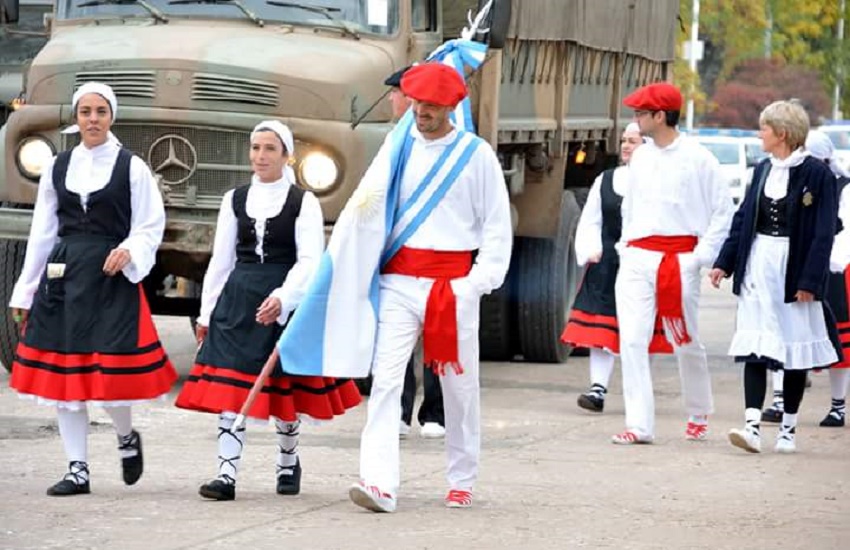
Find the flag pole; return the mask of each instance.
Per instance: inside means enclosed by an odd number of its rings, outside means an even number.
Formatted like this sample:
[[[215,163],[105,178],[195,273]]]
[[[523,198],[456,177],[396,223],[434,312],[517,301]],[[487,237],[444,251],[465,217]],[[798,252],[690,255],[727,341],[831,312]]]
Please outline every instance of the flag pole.
[[[235,419],[231,430],[235,431],[243,425],[250,409],[265,384],[266,381],[275,367],[279,358],[279,353],[276,345],[262,369],[244,402],[239,413]]]

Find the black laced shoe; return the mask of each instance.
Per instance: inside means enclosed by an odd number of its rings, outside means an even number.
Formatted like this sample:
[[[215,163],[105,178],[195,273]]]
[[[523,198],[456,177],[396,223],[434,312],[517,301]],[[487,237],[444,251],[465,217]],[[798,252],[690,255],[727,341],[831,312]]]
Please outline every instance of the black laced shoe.
[[[89,471],[86,463],[78,461],[70,462],[69,471],[62,480],[50,487],[46,493],[49,496],[70,496],[90,493],[90,484],[88,478]]]
[[[143,472],[143,463],[142,444],[140,434],[134,430],[127,437],[118,436],[119,442],[119,451],[125,451],[136,450],[136,455],[122,458],[122,467],[123,479],[126,485],[133,485],[139,480]]]
[[[776,402],[769,407],[763,410],[761,418],[762,422],[776,423],[780,423],[782,420],[784,412],[783,408],[776,407]]]
[[[277,477],[277,493],[281,495],[298,495],[300,492],[301,471],[300,458],[298,458],[294,467],[283,469],[286,470],[291,470],[291,473],[279,473]]]
[[[844,427],[845,425],[846,407],[844,399],[833,399],[831,408],[829,412],[819,425],[822,427]]]
[[[594,412],[603,412],[605,395],[607,393],[607,389],[603,386],[599,384],[593,384],[589,391],[579,396],[577,402],[578,406],[584,409]]]
[[[199,489],[199,494],[205,498],[220,501],[231,501],[235,499],[235,483],[227,483],[219,479],[216,479],[202,485]]]

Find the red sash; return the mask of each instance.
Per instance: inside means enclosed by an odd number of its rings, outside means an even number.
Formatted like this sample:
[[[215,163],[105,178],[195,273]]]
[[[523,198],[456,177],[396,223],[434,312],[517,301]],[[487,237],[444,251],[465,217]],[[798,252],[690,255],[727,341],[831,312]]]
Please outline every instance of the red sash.
[[[435,279],[428,296],[424,317],[423,341],[424,351],[424,363],[438,374],[444,375],[446,366],[453,368],[458,375],[463,372],[459,360],[456,298],[449,281],[468,275],[472,265],[472,253],[468,251],[440,251],[402,247],[381,270],[381,274],[396,274]]]
[[[698,238],[694,236],[651,236],[627,242],[629,246],[664,253],[658,269],[656,287],[658,315],[671,329],[675,345],[680,346],[688,343],[692,340],[687,332],[683,309],[681,275],[678,254],[692,252],[698,243]]]

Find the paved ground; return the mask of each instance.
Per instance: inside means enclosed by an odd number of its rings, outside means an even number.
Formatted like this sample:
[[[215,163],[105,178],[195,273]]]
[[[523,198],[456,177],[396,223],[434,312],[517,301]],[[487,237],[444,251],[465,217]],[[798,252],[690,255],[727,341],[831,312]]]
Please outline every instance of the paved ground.
[[[71,499],[47,498],[43,492],[66,468],[52,410],[19,400],[7,387],[7,377],[0,374],[0,548],[119,548],[123,549],[242,548],[356,549],[375,548],[572,548],[839,549],[850,544],[850,429],[828,430],[815,426],[830,402],[827,375],[817,375],[803,405],[797,456],[747,455],[728,446],[724,433],[742,421],[740,372],[723,356],[734,317],[734,302],[727,293],[705,292],[702,327],[711,358],[717,409],[708,443],[684,441],[677,372],[670,359],[656,362],[655,370],[658,417],[657,445],[626,448],[610,445],[609,436],[622,428],[623,412],[618,375],[605,414],[596,416],[577,410],[574,397],[586,385],[587,359],[574,357],[565,365],[491,363],[483,366],[483,462],[473,510],[447,510],[442,506],[444,457],[441,442],[413,437],[403,443],[403,487],[396,515],[376,515],[356,508],[347,500],[347,487],[357,479],[358,440],[366,412],[363,405],[332,424],[304,427],[301,452],[305,470],[302,496],[281,498],[274,493],[273,465],[276,449],[272,429],[251,426],[235,503],[203,502],[196,494],[197,486],[212,476],[215,465],[215,417],[175,409],[170,400],[135,409],[136,424],[145,437],[146,474],[137,486],[125,487],[121,482],[114,437],[105,414],[94,412],[90,448],[93,494]],[[193,351],[187,320],[157,319],[168,349],[184,373]],[[776,429],[766,428],[768,444]]]

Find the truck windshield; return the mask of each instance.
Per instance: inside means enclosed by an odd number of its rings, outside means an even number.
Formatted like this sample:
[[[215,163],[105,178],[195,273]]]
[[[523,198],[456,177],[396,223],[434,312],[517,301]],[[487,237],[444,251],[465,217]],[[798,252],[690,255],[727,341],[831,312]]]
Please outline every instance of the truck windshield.
[[[268,2],[264,0],[242,0],[238,3],[226,2],[175,3],[168,0],[147,0],[146,4],[162,13],[169,19],[188,18],[248,20],[240,4],[258,18],[271,25],[281,23],[317,27],[340,26],[358,33],[389,35],[395,34],[398,28],[399,0],[294,0],[283,2]],[[94,2],[83,0],[57,0],[56,17],[61,20],[81,19],[148,18],[152,17],[151,11],[139,3],[119,1]]]

